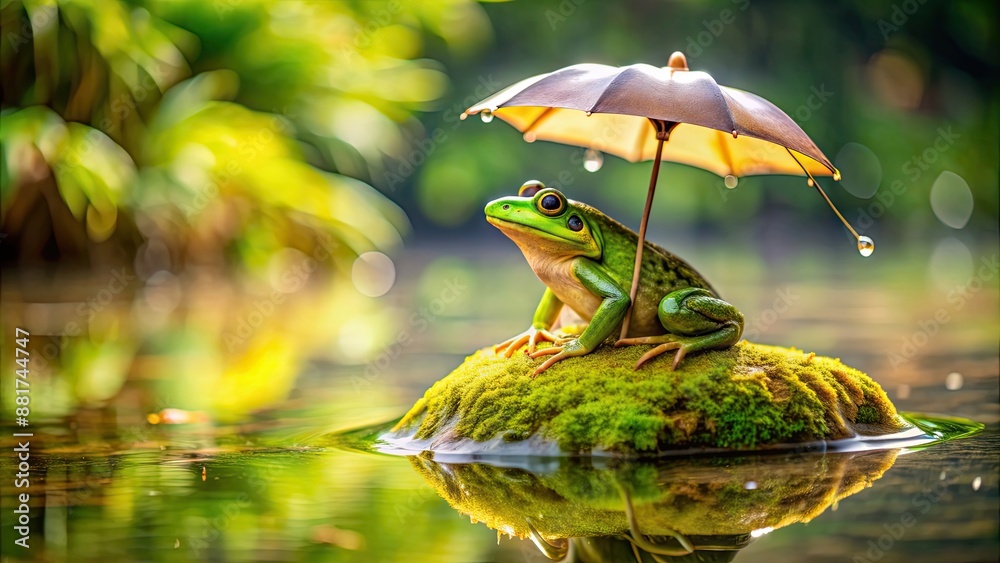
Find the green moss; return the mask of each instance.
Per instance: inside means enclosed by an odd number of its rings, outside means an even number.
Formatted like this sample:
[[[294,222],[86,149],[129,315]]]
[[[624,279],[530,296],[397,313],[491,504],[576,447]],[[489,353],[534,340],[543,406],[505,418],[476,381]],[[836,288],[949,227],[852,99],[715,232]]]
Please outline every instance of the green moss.
[[[660,358],[635,371],[632,367],[648,346],[602,347],[589,355],[560,362],[533,380],[529,375],[539,362],[517,352],[510,360],[485,349],[476,353],[446,377],[434,384],[393,430],[399,434],[412,434],[419,439],[438,437],[446,428],[453,437],[485,441],[501,436],[510,442],[537,435],[567,451],[585,452],[596,448],[623,453],[654,453],[659,450],[699,447],[745,449],[771,444],[847,438],[856,434],[860,423],[866,435],[893,432],[905,426],[881,388],[866,375],[835,360],[791,349],[742,342],[728,349],[692,355],[675,371],[669,371],[669,359]]]
[[[874,407],[869,404],[859,405],[856,420],[857,422],[867,424],[877,423],[879,419],[879,413]]]

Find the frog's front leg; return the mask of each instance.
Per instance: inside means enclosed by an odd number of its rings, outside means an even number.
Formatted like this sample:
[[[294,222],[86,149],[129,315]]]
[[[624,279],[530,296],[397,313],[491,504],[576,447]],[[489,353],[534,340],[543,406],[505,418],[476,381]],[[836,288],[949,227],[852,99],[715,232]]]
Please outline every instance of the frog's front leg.
[[[659,344],[641,357],[636,364],[636,369],[652,358],[671,350],[677,350],[672,366],[674,370],[687,354],[703,350],[726,348],[738,342],[742,333],[744,321],[743,316],[736,308],[727,302],[715,297],[705,289],[692,287],[671,292],[661,300],[658,309],[658,318],[668,334],[656,336],[624,339],[615,342],[616,346],[636,344]]]
[[[559,345],[540,350],[531,354],[532,359],[548,354],[554,356],[541,364],[533,373],[533,377],[538,375],[559,361],[571,357],[584,355],[592,351],[608,338],[623,319],[630,303],[629,295],[594,262],[587,258],[576,258],[571,265],[571,272],[586,289],[602,299],[589,324],[580,336],[569,340]]]
[[[556,343],[560,343],[565,340],[549,331],[557,320],[564,305],[554,294],[551,289],[546,289],[534,315],[531,327],[520,334],[511,338],[506,341],[495,346],[494,351],[498,354],[502,353],[509,359],[515,351],[528,343],[528,353],[534,353],[537,343],[543,341],[550,341]]]

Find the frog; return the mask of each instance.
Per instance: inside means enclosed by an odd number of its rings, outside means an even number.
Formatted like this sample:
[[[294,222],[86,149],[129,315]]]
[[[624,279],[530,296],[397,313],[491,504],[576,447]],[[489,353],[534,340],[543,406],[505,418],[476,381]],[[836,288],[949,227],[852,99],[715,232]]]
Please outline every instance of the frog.
[[[635,370],[660,355],[674,350],[673,360],[668,369],[674,371],[687,355],[707,350],[728,348],[738,342],[745,326],[742,312],[720,297],[707,280],[686,261],[649,241],[644,242],[638,290],[633,304],[630,294],[638,236],[634,231],[588,204],[567,199],[560,191],[533,179],[521,185],[516,196],[501,197],[486,204],[485,218],[518,246],[533,271],[546,287],[527,330],[495,346],[494,351],[509,358],[527,343],[526,353],[533,359],[548,357],[530,374],[533,379],[559,361],[589,354],[620,331],[631,306],[631,317],[627,334],[612,343],[616,347],[631,345],[654,345],[635,363]],[[588,323],[579,333],[554,332],[553,328],[566,306]],[[552,346],[538,347],[542,342],[551,342]]]

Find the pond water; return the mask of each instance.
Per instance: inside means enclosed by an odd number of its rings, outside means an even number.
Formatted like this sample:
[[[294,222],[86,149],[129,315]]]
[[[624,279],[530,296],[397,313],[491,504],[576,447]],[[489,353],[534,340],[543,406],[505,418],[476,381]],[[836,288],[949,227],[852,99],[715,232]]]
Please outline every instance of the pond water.
[[[126,291],[87,320],[91,336],[84,345],[53,337],[79,314],[78,306],[107,282],[46,276],[4,282],[4,335],[23,325],[32,330],[31,348],[45,358],[44,345],[55,342],[62,351],[34,376],[30,427],[5,426],[0,433],[3,561],[544,561],[561,557],[577,561],[996,561],[1000,547],[1000,431],[997,295],[995,278],[971,292],[966,273],[935,273],[920,256],[866,262],[809,253],[763,261],[740,252],[707,252],[696,264],[745,313],[755,341],[793,346],[836,357],[871,374],[903,411],[965,417],[985,425],[985,430],[961,439],[847,452],[806,450],[638,461],[587,458],[435,461],[430,455],[408,457],[357,451],[332,438],[338,432],[394,420],[431,384],[477,348],[500,340],[526,327],[541,287],[515,252],[414,249],[396,264],[398,284],[385,298],[360,299],[331,280],[317,280],[243,334],[236,327],[261,303],[254,287],[185,278]],[[30,487],[16,489],[14,447],[30,440]],[[15,545],[19,494],[29,493],[30,549]],[[6,399],[12,366],[4,365],[4,410],[13,412]],[[4,363],[12,364],[11,343],[5,337]],[[965,283],[961,306],[951,289]],[[929,324],[944,309],[949,320]]]

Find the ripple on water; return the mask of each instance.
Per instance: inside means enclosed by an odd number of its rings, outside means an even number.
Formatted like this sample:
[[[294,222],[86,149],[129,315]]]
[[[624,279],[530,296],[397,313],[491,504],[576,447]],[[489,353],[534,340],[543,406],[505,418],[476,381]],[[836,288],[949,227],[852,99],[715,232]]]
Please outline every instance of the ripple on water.
[[[582,456],[565,452],[556,452],[548,448],[533,453],[531,449],[532,440],[509,442],[499,439],[481,443],[470,440],[461,441],[459,445],[436,449],[428,440],[421,440],[409,435],[400,435],[391,431],[397,420],[355,429],[331,435],[333,446],[355,451],[405,456],[417,455],[431,451],[436,459],[453,462],[509,458],[552,457]],[[983,424],[964,418],[904,412],[899,415],[913,426],[898,433],[876,436],[859,436],[842,440],[770,446],[753,451],[763,452],[788,451],[854,452],[893,449],[922,449],[944,442],[972,436],[985,429]],[[663,451],[656,457],[702,454],[725,454],[734,451],[721,449]],[[595,451],[589,457],[622,457],[614,452]]]

